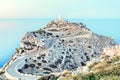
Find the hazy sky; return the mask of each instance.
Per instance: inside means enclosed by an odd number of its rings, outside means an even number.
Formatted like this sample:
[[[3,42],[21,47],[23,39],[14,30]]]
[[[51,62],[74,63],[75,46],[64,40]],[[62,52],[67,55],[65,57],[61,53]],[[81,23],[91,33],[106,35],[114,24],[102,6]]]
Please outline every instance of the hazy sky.
[[[120,0],[0,0],[0,18],[45,18],[49,17],[52,18],[57,17],[58,13],[62,13],[60,14],[64,17],[75,18],[120,18]]]

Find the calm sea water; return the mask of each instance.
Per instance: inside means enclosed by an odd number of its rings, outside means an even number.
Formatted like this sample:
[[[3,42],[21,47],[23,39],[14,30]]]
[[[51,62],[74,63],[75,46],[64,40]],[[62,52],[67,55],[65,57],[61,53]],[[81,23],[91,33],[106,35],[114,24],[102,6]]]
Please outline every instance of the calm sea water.
[[[15,52],[15,48],[19,48],[20,45],[20,41],[23,36],[25,33],[26,32],[38,30],[40,28],[42,28],[50,21],[54,19],[0,19],[0,67],[1,67],[7,62],[8,62],[11,57]],[[90,29],[94,32],[98,34],[109,36],[112,36],[118,44],[119,42],[120,44],[120,19],[67,19],[65,20],[77,22],[82,22]]]

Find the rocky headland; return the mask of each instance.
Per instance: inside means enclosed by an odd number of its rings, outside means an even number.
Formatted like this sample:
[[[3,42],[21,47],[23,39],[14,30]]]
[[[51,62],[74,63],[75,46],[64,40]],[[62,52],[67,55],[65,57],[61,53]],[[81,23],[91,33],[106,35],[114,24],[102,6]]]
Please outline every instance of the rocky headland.
[[[57,19],[55,20],[50,22],[42,29],[40,29],[36,31],[31,32],[27,32],[23,37],[20,44],[20,48],[16,50],[16,52],[11,59],[9,63],[7,63],[3,69],[3,71],[2,75],[6,76],[6,78],[10,79],[19,80],[35,80],[39,78],[40,77],[41,79],[38,80],[42,80],[41,76],[42,77],[47,75],[47,79],[43,79],[43,80],[52,80],[54,79],[50,79],[49,75],[57,75],[57,76],[56,80],[64,80],[64,79],[62,79],[66,77],[62,75],[65,75],[69,73],[72,77],[72,74],[78,73],[87,72],[89,73],[90,69],[89,66],[95,62],[102,62],[106,60],[111,60],[111,58],[117,54],[119,50],[118,50],[116,54],[113,52],[112,51],[114,51],[114,48],[112,50],[110,49],[117,44],[115,42],[111,37],[109,37],[96,34],[93,32],[82,23],[77,23],[66,21],[62,19]],[[107,57],[106,59],[106,55],[108,56],[109,54],[109,58]],[[81,79],[75,79],[76,80],[83,80]],[[119,47],[116,47],[116,51]],[[12,68],[13,72],[12,74],[11,70]],[[71,79],[65,79],[65,80],[69,80]],[[73,79],[71,78],[72,79],[70,80],[75,80]],[[33,79],[32,78],[33,75]],[[59,79],[58,77],[59,75]]]

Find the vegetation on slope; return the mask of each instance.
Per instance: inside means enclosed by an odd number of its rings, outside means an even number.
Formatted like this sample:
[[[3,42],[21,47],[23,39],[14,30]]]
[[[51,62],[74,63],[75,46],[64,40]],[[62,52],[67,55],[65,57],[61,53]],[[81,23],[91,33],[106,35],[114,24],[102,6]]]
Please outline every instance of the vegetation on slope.
[[[120,80],[120,56],[114,56],[114,57],[107,61],[100,62],[96,62],[89,66],[90,70],[89,72],[83,73],[72,74],[72,72],[68,71],[64,71],[60,77],[59,78],[49,79],[52,80]],[[50,80],[48,79],[38,79],[41,80]]]
[[[45,33],[45,30],[44,30],[40,28],[40,29],[35,32],[41,33],[39,34]]]

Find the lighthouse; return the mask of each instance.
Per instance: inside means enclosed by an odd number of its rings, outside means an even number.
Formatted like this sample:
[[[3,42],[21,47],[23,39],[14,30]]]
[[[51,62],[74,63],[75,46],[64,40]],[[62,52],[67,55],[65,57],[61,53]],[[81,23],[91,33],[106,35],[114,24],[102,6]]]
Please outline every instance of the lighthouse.
[[[58,19],[61,20],[62,18],[61,14],[59,12],[58,17]]]

